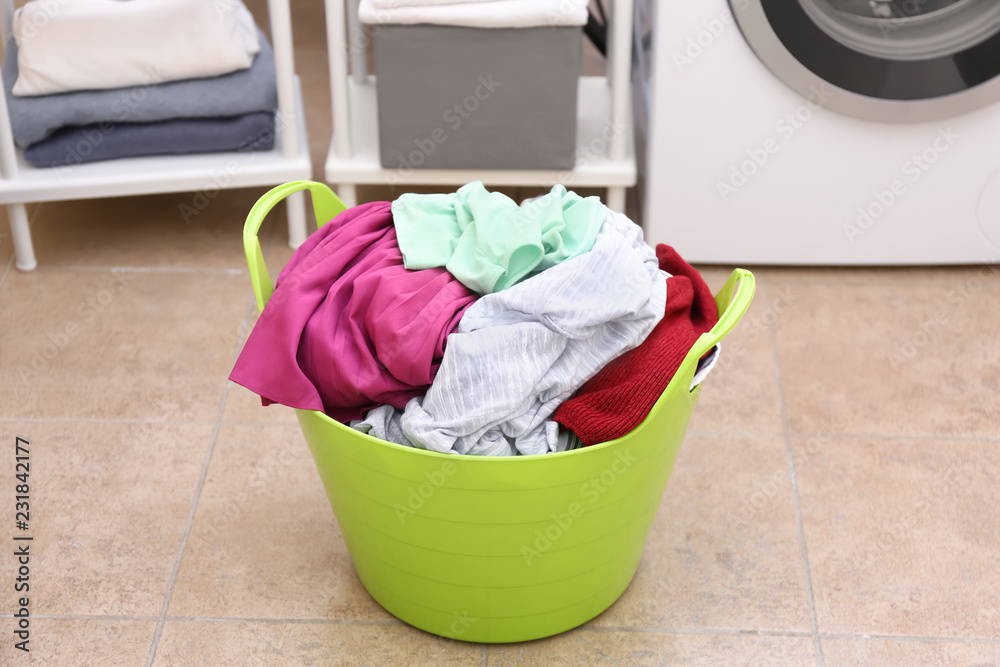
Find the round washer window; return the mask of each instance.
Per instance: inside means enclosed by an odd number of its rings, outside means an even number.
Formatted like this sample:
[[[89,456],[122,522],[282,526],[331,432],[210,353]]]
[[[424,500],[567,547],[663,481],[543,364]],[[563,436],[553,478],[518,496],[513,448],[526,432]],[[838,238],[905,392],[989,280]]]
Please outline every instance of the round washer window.
[[[832,84],[837,90],[826,106],[853,115],[881,120],[923,120],[952,116],[1000,99],[1000,0],[730,0],[742,33],[763,62],[777,75],[804,95],[818,84]]]

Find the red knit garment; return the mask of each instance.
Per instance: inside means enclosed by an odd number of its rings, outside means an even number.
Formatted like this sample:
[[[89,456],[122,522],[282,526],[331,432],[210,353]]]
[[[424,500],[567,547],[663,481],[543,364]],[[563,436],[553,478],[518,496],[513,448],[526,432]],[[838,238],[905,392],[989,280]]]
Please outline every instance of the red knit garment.
[[[643,421],[674,375],[688,352],[702,333],[709,331],[718,320],[718,311],[713,295],[699,273],[670,246],[661,243],[655,249],[660,268],[672,275],[667,280],[667,299],[664,318],[640,345],[611,361],[556,410],[553,419],[579,436],[584,445],[591,445],[615,439],[628,433]]]

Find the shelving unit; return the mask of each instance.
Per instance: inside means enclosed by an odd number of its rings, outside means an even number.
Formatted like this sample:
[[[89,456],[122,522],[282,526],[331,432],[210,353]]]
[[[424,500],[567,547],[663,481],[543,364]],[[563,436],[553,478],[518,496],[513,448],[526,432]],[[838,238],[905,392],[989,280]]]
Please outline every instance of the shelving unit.
[[[0,94],[0,204],[7,205],[18,270],[29,271],[36,267],[25,204],[34,202],[191,191],[212,192],[223,189],[268,186],[311,177],[311,167],[301,94],[294,67],[289,0],[268,0],[271,40],[275,56],[279,106],[276,119],[275,148],[270,151],[240,153],[234,152],[129,158],[64,167],[36,168],[24,161],[23,151],[14,145],[5,95]],[[290,246],[297,248],[307,237],[305,208],[302,192],[287,198]],[[4,0],[0,15],[3,21],[0,48],[4,47],[12,26],[13,8],[12,0]]]
[[[633,0],[612,0],[609,15],[609,37],[607,77],[581,77],[578,96],[577,158],[573,170],[417,169],[403,171],[382,167],[379,157],[375,77],[367,74],[365,32],[357,18],[358,0],[334,0],[326,0],[326,13],[333,113],[333,135],[325,167],[325,180],[335,186],[341,199],[349,206],[356,205],[356,184],[421,185],[460,185],[477,179],[491,185],[548,186],[561,183],[569,187],[607,187],[606,204],[614,210],[624,211],[626,189],[637,182],[630,99],[630,77]]]

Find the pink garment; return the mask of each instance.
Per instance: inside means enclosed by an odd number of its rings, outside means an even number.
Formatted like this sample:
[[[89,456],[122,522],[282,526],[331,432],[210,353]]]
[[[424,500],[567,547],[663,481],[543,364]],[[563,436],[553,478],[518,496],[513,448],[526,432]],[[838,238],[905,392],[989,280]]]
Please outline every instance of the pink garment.
[[[264,405],[279,403],[296,408],[322,411],[344,423],[379,405],[387,404],[402,409],[410,398],[424,394],[438,370],[447,337],[476,297],[443,268],[412,271],[405,269],[392,222],[390,202],[374,202],[346,210],[307,239],[279,275],[276,285],[229,378],[260,395]]]

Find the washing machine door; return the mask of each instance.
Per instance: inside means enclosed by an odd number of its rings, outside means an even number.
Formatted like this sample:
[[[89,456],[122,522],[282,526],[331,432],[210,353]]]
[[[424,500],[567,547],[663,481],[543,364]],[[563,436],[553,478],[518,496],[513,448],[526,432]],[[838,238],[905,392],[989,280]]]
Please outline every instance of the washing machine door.
[[[740,29],[755,53],[775,75],[819,105],[856,117],[893,122],[920,121],[951,117],[1000,100],[1000,0],[729,0]]]

